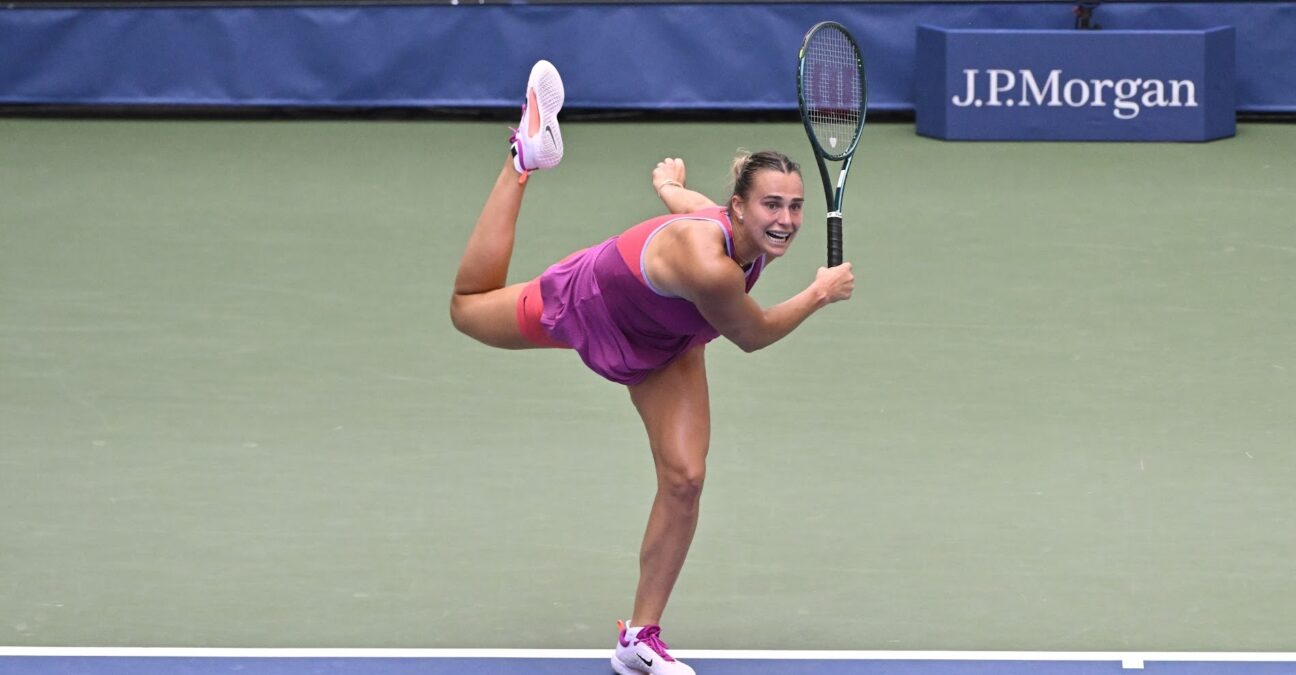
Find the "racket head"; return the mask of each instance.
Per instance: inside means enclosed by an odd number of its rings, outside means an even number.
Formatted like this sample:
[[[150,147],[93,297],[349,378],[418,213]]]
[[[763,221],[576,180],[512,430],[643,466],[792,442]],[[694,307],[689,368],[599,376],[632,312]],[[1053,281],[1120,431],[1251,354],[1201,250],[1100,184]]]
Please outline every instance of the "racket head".
[[[863,57],[857,42],[841,23],[825,21],[814,25],[805,35],[799,52],[797,85],[800,114],[815,153],[826,159],[836,161],[844,160],[853,154],[861,136],[867,111],[867,81]]]

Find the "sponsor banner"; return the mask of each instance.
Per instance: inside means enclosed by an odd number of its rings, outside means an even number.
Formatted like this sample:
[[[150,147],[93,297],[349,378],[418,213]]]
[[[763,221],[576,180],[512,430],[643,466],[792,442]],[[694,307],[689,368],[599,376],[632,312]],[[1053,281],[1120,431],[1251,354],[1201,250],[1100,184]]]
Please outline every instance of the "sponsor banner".
[[[923,135],[952,140],[1047,140],[1202,141],[1235,135],[1236,122],[1234,55],[1235,37],[1232,26],[1201,31],[1015,30],[953,30],[920,25],[917,36],[916,103],[917,131]]]

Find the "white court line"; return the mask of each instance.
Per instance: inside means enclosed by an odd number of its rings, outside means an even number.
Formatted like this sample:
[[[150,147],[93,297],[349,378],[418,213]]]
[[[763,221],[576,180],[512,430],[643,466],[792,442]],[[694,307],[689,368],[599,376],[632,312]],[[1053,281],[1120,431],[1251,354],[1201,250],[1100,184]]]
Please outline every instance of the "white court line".
[[[1128,668],[1141,668],[1145,662],[1296,662],[1296,652],[1029,652],[1007,651],[886,651],[672,650],[677,657],[692,659],[752,660],[1014,661],[1071,661],[1075,662],[1118,661]],[[229,648],[63,647],[0,647],[0,656],[91,657],[248,658],[505,658],[528,659],[605,659],[610,649],[569,649],[565,650],[495,649]]]

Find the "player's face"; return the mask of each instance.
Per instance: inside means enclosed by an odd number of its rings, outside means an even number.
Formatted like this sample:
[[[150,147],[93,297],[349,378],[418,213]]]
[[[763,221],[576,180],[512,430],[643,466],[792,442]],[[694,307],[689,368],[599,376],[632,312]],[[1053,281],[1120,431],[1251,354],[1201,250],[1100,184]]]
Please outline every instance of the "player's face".
[[[757,250],[770,258],[779,257],[787,251],[802,224],[802,212],[804,201],[804,189],[801,177],[795,173],[785,173],[773,170],[765,170],[756,174],[748,198],[740,201],[735,198],[733,208],[741,220],[734,225],[743,230],[743,239],[752,243]]]

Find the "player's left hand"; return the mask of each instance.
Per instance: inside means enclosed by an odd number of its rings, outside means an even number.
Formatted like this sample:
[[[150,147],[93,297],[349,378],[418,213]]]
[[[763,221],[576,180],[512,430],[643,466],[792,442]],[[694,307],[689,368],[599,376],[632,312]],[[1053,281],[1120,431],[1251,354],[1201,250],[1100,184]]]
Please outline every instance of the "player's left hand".
[[[659,193],[663,185],[673,182],[681,186],[686,185],[686,171],[684,161],[679,158],[672,158],[668,157],[659,162],[653,170],[651,176],[653,190]]]

